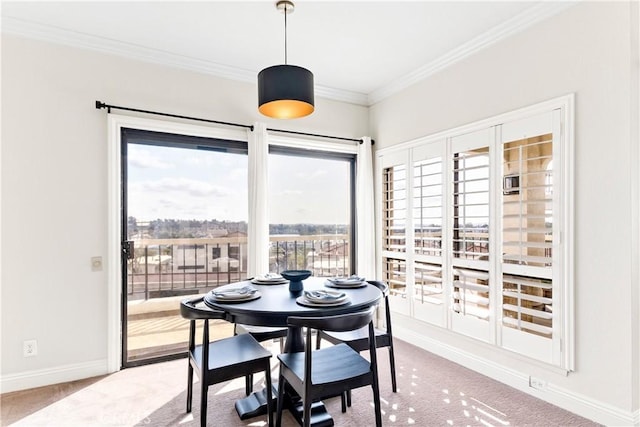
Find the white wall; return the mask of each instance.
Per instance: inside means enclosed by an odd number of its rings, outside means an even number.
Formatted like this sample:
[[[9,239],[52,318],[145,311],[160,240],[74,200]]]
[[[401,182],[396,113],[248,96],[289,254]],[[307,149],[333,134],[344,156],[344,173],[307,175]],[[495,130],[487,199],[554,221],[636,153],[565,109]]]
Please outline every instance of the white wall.
[[[640,393],[638,318],[638,171],[637,127],[638,53],[631,36],[638,32],[637,6],[624,2],[585,2],[448,68],[422,82],[370,108],[369,116],[366,108],[319,99],[313,116],[290,122],[269,121],[268,126],[354,137],[373,134],[378,149],[569,93],[576,92],[576,371],[567,376],[440,329],[398,318],[399,329],[427,331],[428,339],[468,363],[468,353],[489,366],[502,368],[512,377],[534,375],[549,381],[550,390],[537,395],[568,407],[580,399],[598,416],[610,409],[613,419],[639,421]],[[94,101],[249,124],[265,120],[257,114],[255,86],[111,56],[12,37],[2,36],[1,222],[2,229],[1,310],[1,371],[3,384],[42,385],[42,378],[66,380],[72,376],[98,374],[106,370],[107,345],[106,272],[91,273],[90,257],[107,254],[107,138],[106,111],[94,109]],[[22,358],[22,340],[38,339],[38,357]],[[499,371],[485,372],[500,379]]]
[[[95,109],[96,99],[111,104],[246,124],[264,120],[271,127],[350,137],[360,137],[368,133],[368,108],[322,99],[316,99],[316,112],[310,117],[293,121],[266,120],[257,111],[257,90],[255,85],[219,79],[201,74],[144,63],[109,55],[2,35],[2,146],[1,165],[2,223],[1,368],[3,391],[106,372],[107,344],[107,271],[91,272],[91,256],[107,256],[107,112]],[[27,339],[38,339],[38,356],[25,359],[22,354],[22,342]]]
[[[599,417],[602,423],[638,422],[639,401],[638,350],[640,344],[637,321],[638,303],[638,181],[638,141],[631,138],[633,128],[637,139],[638,114],[637,107],[638,47],[632,43],[638,32],[637,6],[626,2],[585,2],[456,64],[371,108],[370,119],[376,150],[573,92],[576,96],[575,220],[576,268],[576,370],[567,376],[553,370],[437,328],[404,319],[397,319],[409,333],[419,329],[442,348],[472,356],[460,359],[471,364],[474,357],[513,371],[512,377],[535,375],[548,381],[551,388],[561,390],[537,393],[541,397],[569,407],[559,394],[568,393],[571,399],[599,408],[583,415]],[[608,409],[614,414],[610,419],[601,415]]]

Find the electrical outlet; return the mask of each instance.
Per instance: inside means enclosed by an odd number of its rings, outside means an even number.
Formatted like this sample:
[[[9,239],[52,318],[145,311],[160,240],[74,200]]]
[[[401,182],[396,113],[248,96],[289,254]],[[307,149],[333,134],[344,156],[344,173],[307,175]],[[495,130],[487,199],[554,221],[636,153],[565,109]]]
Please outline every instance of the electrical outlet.
[[[541,390],[543,390],[547,388],[547,383],[545,380],[531,376],[529,378],[529,386],[536,389]]]
[[[37,341],[35,340],[25,340],[23,343],[23,356],[26,357],[32,357],[37,355]]]

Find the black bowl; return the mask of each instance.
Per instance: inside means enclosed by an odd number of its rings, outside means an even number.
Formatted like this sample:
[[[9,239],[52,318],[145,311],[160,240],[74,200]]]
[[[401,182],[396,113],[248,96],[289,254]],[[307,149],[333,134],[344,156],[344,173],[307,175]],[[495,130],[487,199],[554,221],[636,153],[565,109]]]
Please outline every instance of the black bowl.
[[[306,279],[312,275],[312,271],[308,270],[286,270],[279,273],[286,279],[293,282],[298,282]]]

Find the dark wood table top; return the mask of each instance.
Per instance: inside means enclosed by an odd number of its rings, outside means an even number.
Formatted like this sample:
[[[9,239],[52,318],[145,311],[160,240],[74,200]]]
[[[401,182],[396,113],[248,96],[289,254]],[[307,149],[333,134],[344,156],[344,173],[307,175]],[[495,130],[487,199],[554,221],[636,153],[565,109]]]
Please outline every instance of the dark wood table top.
[[[378,304],[382,298],[382,292],[376,287],[369,284],[361,288],[345,289],[336,289],[324,286],[327,278],[311,277],[303,281],[304,290],[324,289],[343,292],[349,296],[350,302],[344,305],[328,307],[309,307],[300,305],[296,301],[297,297],[302,295],[302,291],[298,292],[289,292],[289,284],[271,285],[264,285],[254,284],[249,281],[238,282],[222,286],[215,290],[222,290],[251,284],[261,293],[261,297],[255,300],[239,303],[225,303],[214,300],[211,293],[207,294],[204,299],[205,304],[214,309],[226,312],[229,316],[228,320],[234,322],[257,326],[286,327],[288,316],[311,316],[344,314],[359,311]]]

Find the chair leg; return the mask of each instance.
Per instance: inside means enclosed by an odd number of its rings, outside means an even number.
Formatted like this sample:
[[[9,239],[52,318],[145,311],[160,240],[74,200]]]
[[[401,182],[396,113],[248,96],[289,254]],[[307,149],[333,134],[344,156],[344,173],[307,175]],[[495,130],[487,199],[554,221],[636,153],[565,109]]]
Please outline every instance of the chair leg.
[[[269,360],[266,361],[265,372],[266,391],[267,407],[268,423],[268,427],[273,427],[273,410],[272,391],[271,372],[271,368]]]
[[[316,350],[320,349],[321,345],[321,341],[320,330],[316,331]]]
[[[187,394],[187,398],[186,413],[190,413],[192,409],[193,385],[193,368],[191,365],[190,361],[188,361],[188,379]]]
[[[311,399],[306,399],[303,403],[303,427],[310,427],[311,425],[311,406],[312,404]]]
[[[371,386],[372,386],[374,405],[375,414],[376,422],[376,427],[382,427],[382,418],[380,398],[379,384],[377,376],[375,374]]]
[[[397,391],[396,373],[395,366],[395,361],[393,345],[390,345],[389,348],[390,370],[391,369],[392,390],[395,394]]]
[[[278,383],[277,411],[276,414],[276,427],[281,427],[282,415],[284,396],[285,383],[286,381],[280,373]]]
[[[345,391],[341,393],[341,411],[342,413],[346,413],[347,408],[346,401],[346,397],[347,391]]]
[[[347,390],[346,393],[346,402],[348,407],[351,407],[352,403],[351,396],[351,390]]]
[[[375,409],[376,427],[382,427],[382,420],[381,407],[379,394],[378,392],[374,392],[374,405]]]
[[[207,423],[207,411],[208,391],[208,387],[206,379],[206,375],[201,374],[200,383],[201,381],[201,412],[200,421],[201,427],[206,427]]]

